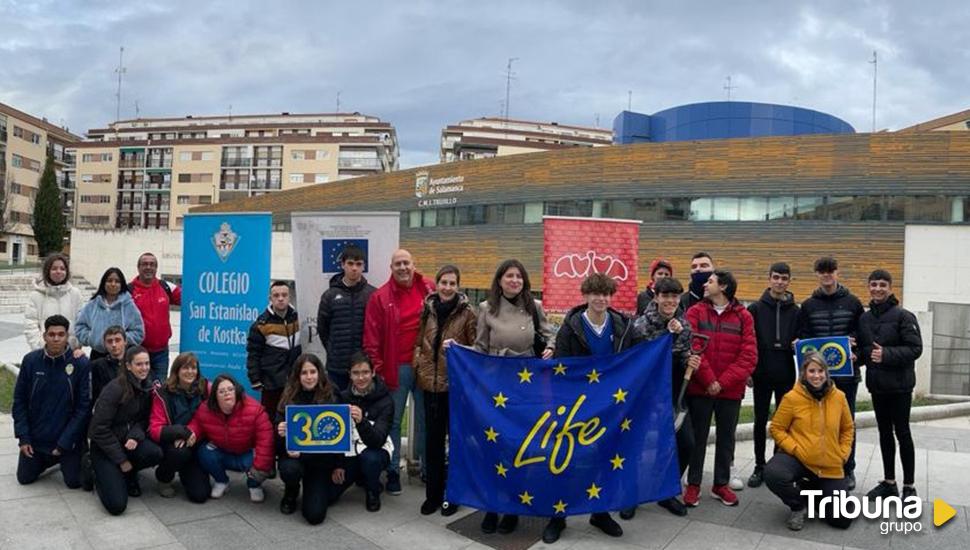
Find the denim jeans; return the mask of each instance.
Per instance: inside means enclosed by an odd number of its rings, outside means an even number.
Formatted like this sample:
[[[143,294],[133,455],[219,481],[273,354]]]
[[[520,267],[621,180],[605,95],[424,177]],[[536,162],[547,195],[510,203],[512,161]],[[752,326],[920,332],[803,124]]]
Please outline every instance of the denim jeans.
[[[167,347],[163,350],[155,352],[149,352],[150,360],[150,379],[153,380],[164,382],[167,376],[169,368],[169,351]]]
[[[239,454],[235,454],[224,451],[208,442],[198,449],[198,460],[203,470],[219,483],[229,483],[228,470],[240,472],[248,472],[253,466],[253,450]],[[247,487],[259,487],[260,483],[247,476]]]
[[[414,368],[409,364],[401,364],[398,368],[398,388],[392,392],[392,397],[395,407],[395,411],[390,434],[394,449],[388,469],[388,473],[398,473],[400,465],[401,431],[401,426],[409,393],[413,392],[415,409],[414,441],[410,442],[424,468],[424,439],[425,425],[423,397],[423,392],[417,388]]]

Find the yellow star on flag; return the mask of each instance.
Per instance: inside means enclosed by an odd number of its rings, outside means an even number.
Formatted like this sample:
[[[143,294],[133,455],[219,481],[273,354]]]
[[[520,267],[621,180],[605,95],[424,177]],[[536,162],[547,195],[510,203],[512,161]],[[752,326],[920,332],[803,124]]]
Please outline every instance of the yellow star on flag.
[[[612,469],[615,470],[619,469],[623,469],[623,462],[626,460],[617,453],[610,461],[612,465]]]
[[[631,423],[631,419],[627,418],[626,418],[622,421],[621,426],[621,431],[626,431],[630,430]]]
[[[625,402],[625,399],[628,392],[623,390],[622,388],[618,388],[618,390],[612,395],[616,400],[615,404],[619,404],[621,402]]]
[[[517,495],[520,499],[521,503],[526,505],[531,506],[533,498],[534,497],[527,492],[529,491],[526,491],[521,494]]]
[[[497,395],[492,397],[495,402],[495,406],[496,408],[500,407],[505,408],[508,398],[504,396],[503,392],[499,392]]]
[[[597,486],[594,481],[590,487],[585,490],[588,494],[588,499],[592,499],[595,498],[600,499],[600,492],[602,488]]]
[[[593,369],[591,372],[586,375],[588,379],[590,384],[599,382],[599,373],[595,370],[597,369]]]
[[[502,464],[500,463],[495,465],[497,472],[498,475],[503,477],[507,477],[507,468]]]
[[[497,442],[497,438],[500,434],[497,432],[490,426],[485,432],[487,440],[493,442]]]
[[[560,499],[557,503],[553,505],[553,507],[556,513],[561,514],[565,514],[565,509],[566,511],[567,504],[565,503]]]
[[[521,371],[517,373],[520,379],[520,383],[532,383],[531,377],[534,374],[525,367]]]
[[[564,376],[566,372],[566,367],[561,363],[560,363],[553,369],[555,375],[562,375]]]

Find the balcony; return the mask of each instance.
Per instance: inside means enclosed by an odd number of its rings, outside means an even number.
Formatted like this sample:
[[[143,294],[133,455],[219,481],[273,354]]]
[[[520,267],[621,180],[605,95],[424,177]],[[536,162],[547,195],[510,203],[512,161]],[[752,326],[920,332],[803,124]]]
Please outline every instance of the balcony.
[[[142,156],[138,158],[123,158],[119,160],[119,169],[134,168],[143,168],[145,165],[145,160]]]
[[[172,158],[149,158],[146,165],[146,168],[151,169],[170,169],[172,166]]]
[[[379,158],[338,158],[338,168],[344,169],[361,170],[382,170],[383,166]]]
[[[244,158],[232,158],[222,157],[222,167],[248,167],[252,165],[253,159],[248,157]]]
[[[254,166],[257,167],[282,167],[282,158],[256,158]]]

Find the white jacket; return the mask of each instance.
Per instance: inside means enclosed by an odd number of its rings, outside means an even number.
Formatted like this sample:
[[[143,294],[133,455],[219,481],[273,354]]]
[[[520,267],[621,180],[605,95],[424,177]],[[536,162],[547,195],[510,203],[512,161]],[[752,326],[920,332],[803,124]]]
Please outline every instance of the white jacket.
[[[68,281],[60,285],[50,285],[41,278],[34,281],[34,290],[30,292],[24,311],[25,323],[24,333],[31,350],[43,348],[44,321],[50,316],[59,314],[67,318],[70,323],[69,334],[69,342],[72,349],[78,349],[78,343],[75,335],[75,322],[84,301],[80,291]]]

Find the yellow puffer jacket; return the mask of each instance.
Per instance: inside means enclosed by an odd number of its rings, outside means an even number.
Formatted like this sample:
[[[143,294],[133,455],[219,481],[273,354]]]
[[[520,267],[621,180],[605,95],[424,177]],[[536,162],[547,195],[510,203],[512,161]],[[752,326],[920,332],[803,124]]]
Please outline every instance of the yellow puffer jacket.
[[[843,477],[843,466],[850,453],[854,435],[851,413],[844,393],[833,385],[821,401],[817,401],[799,381],[783,398],[771,421],[770,434],[782,451],[793,456],[819,477],[837,479]]]

